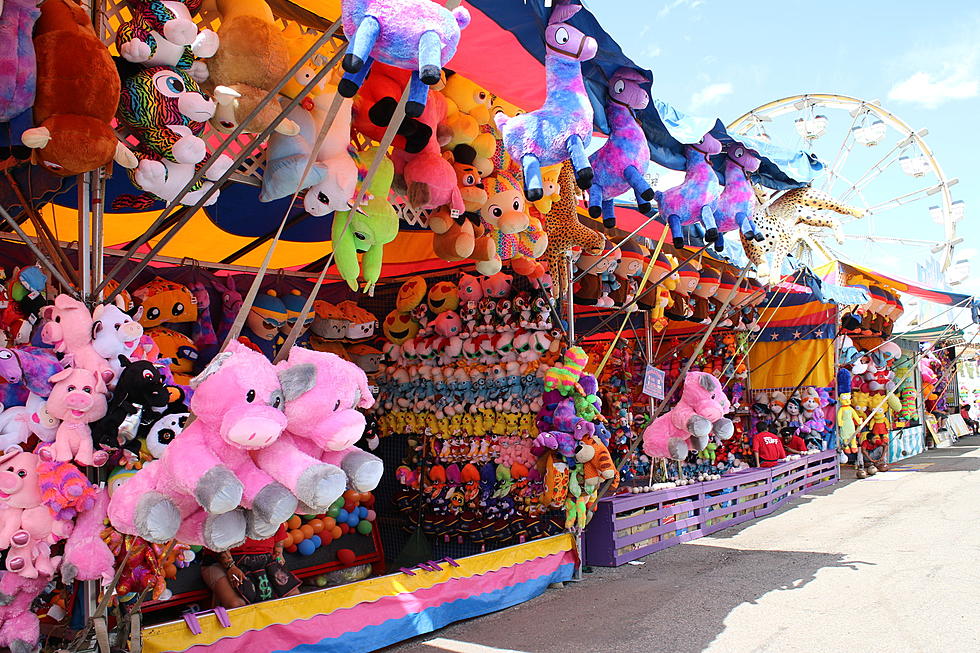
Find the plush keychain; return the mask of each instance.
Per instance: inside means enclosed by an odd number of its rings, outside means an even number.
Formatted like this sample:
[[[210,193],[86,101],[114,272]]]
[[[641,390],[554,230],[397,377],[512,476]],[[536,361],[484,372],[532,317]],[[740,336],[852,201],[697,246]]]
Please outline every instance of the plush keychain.
[[[643,110],[649,102],[649,94],[641,85],[648,81],[639,71],[628,68],[620,68],[610,78],[607,89],[608,97],[605,107],[610,133],[607,142],[588,158],[596,175],[589,193],[589,212],[592,218],[602,217],[605,227],[615,227],[614,199],[632,189],[635,195],[639,212],[646,214],[651,210],[650,202],[654,197],[654,192],[643,176],[650,160],[649,146],[646,137],[638,123],[633,112]]]
[[[535,111],[511,117],[499,112],[494,117],[498,131],[502,134],[504,146],[513,160],[521,165],[523,171],[525,196],[532,202],[541,199],[544,194],[540,166],[554,165],[570,158],[574,169],[574,179],[580,188],[589,189],[594,176],[586,152],[593,130],[593,110],[582,79],[581,62],[592,59],[598,51],[597,41],[566,22],[583,8],[565,1],[556,2],[551,12],[545,33],[546,53],[545,57],[547,97],[543,106]]]
[[[24,132],[21,138],[24,144],[33,149],[32,160],[49,171],[62,176],[73,176],[108,165],[114,160],[125,168],[135,168],[138,162],[133,153],[117,139],[111,124],[120,92],[119,75],[107,49],[96,35],[87,11],[72,0],[45,0],[40,7],[41,15],[34,28],[34,45],[37,63],[36,92],[33,109],[35,127]]]

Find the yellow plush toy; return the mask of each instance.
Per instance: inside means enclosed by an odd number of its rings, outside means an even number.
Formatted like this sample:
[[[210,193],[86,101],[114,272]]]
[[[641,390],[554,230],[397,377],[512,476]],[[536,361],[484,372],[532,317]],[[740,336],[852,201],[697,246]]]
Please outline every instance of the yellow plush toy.
[[[852,405],[852,394],[845,393],[838,396],[839,406],[837,413],[837,421],[840,437],[840,444],[841,450],[845,453],[856,453],[857,449],[856,432],[856,427],[860,424],[861,420],[858,413]]]

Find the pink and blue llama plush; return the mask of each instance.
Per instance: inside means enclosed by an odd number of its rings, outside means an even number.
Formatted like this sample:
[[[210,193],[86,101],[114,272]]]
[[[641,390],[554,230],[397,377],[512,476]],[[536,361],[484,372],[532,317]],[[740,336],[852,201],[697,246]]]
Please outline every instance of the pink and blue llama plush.
[[[608,100],[605,107],[610,132],[607,142],[589,158],[595,175],[589,196],[589,213],[592,218],[602,217],[605,227],[615,227],[614,198],[632,189],[635,194],[639,212],[646,214],[650,212],[654,192],[643,176],[650,159],[649,145],[644,134],[633,113],[646,107],[649,101],[649,93],[640,85],[647,81],[639,71],[628,68],[619,68],[608,82]]]
[[[751,216],[758,207],[758,201],[747,175],[758,170],[761,160],[757,154],[740,143],[734,142],[727,147],[725,163],[725,187],[718,199],[716,206],[717,225],[719,233],[715,241],[715,250],[721,252],[724,248],[723,234],[738,228],[747,239],[763,240],[762,234],[757,231]]]
[[[354,96],[367,76],[374,60],[399,68],[412,70],[406,113],[407,117],[419,117],[425,109],[429,87],[440,82],[442,67],[448,63],[456,52],[461,32],[470,22],[470,15],[466,7],[457,7],[451,11],[430,0],[341,0],[343,29],[350,43],[342,62],[345,73],[338,87],[341,96],[349,98]]]
[[[705,242],[714,242],[718,236],[718,229],[714,215],[715,204],[722,190],[719,180],[707,157],[721,152],[721,143],[708,133],[699,142],[685,145],[686,171],[683,183],[664,192],[656,192],[655,197],[660,213],[666,220],[670,227],[674,246],[679,248],[684,246],[682,225],[690,225],[700,221],[704,228]]]
[[[540,167],[558,164],[570,158],[575,172],[576,184],[583,189],[590,189],[594,174],[585,150],[590,141],[593,128],[593,110],[584,86],[580,64],[595,57],[598,49],[596,40],[567,23],[582,7],[563,3],[556,3],[545,32],[547,97],[543,106],[532,112],[510,117],[498,112],[494,118],[498,131],[502,134],[504,147],[513,160],[520,162],[524,175],[525,197],[532,202],[541,200],[544,193]]]
[[[36,0],[5,0],[0,11],[0,122],[8,122],[31,107],[34,102],[36,83],[36,57],[32,38],[33,26],[40,14]]]

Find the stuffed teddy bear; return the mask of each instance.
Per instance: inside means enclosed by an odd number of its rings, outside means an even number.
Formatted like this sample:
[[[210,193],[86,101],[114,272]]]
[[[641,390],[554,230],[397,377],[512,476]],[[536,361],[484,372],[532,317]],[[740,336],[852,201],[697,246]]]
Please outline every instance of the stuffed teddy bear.
[[[589,213],[592,218],[602,218],[605,227],[615,227],[614,199],[630,190],[634,192],[639,212],[646,214],[651,210],[650,202],[654,197],[654,191],[643,177],[650,160],[650,152],[646,137],[633,112],[643,110],[649,104],[649,94],[641,85],[648,81],[639,71],[629,68],[620,68],[612,75],[607,85],[608,96],[604,106],[609,129],[609,136],[603,146],[589,157],[595,176],[589,195]]]
[[[426,0],[344,0],[341,4],[341,16],[344,32],[350,44],[341,64],[346,72],[340,87],[340,93],[346,97],[353,97],[367,76],[375,60],[402,69],[411,71],[410,90],[406,112],[407,117],[418,117],[426,107],[427,87],[440,82],[442,69],[454,55],[460,38],[460,32],[470,23],[470,14],[465,7],[458,6],[451,10]]]
[[[511,117],[501,112],[493,116],[497,129],[502,135],[504,146],[513,160],[522,166],[525,196],[531,202],[541,199],[544,195],[540,167],[560,163],[570,158],[575,181],[580,188],[589,189],[594,175],[586,153],[593,130],[593,110],[582,78],[581,63],[593,58],[599,49],[597,41],[566,22],[582,8],[565,0],[554,3],[545,32],[546,53],[545,57],[547,97],[543,106],[534,111]]]
[[[192,17],[199,10],[203,0],[126,0],[133,18],[118,27],[116,35],[116,46],[121,56],[128,61],[145,65],[149,67],[160,65],[186,70],[197,82],[204,82],[208,77],[207,65],[198,58],[211,58],[219,47],[219,37],[210,29],[199,30]]]
[[[40,14],[36,0],[7,0],[0,14],[0,60],[3,64],[0,74],[0,123],[8,122],[31,107],[34,102],[36,85],[36,59],[32,35],[34,25]]]
[[[365,284],[364,291],[371,296],[380,276],[385,245],[394,240],[399,232],[399,221],[398,216],[388,199],[394,172],[392,162],[383,154],[381,164],[375,173],[365,197],[369,197],[353,215],[348,211],[338,211],[334,216],[332,227],[332,238],[336,265],[341,276],[352,290],[358,290],[358,275],[364,276]],[[358,154],[361,170],[365,173],[375,157],[376,149],[372,148]],[[359,265],[357,255],[359,251],[363,253]],[[362,183],[364,176],[359,176]]]
[[[218,32],[219,46],[208,62],[209,77],[208,86],[217,102],[212,125],[221,133],[232,133],[271,91],[290,69],[290,55],[285,34],[275,22],[275,18],[265,0],[218,0],[216,4],[221,20]],[[282,110],[275,101],[269,101],[243,130],[249,133],[259,133],[265,130]],[[276,126],[276,133],[291,135],[299,134],[299,127],[287,117]]]
[[[34,127],[23,132],[22,143],[33,150],[32,159],[47,170],[60,176],[74,176],[108,165],[114,160],[126,168],[135,168],[138,162],[135,156],[116,136],[111,124],[120,92],[120,77],[107,49],[96,35],[87,11],[72,0],[45,0],[40,7],[41,14],[35,26],[33,40],[37,63],[36,92],[33,107]],[[65,57],[65,52],[72,52],[72,57]]]

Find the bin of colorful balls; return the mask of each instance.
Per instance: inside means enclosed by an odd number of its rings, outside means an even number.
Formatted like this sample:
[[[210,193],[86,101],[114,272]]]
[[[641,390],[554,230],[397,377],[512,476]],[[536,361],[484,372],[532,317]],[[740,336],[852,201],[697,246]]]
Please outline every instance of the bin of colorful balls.
[[[327,545],[351,532],[355,532],[366,536],[372,534],[376,514],[373,509],[375,498],[370,492],[360,493],[353,490],[348,490],[330,506],[326,512],[318,515],[295,515],[286,523],[287,533],[285,544],[285,551],[306,556],[311,555],[320,547]]]

